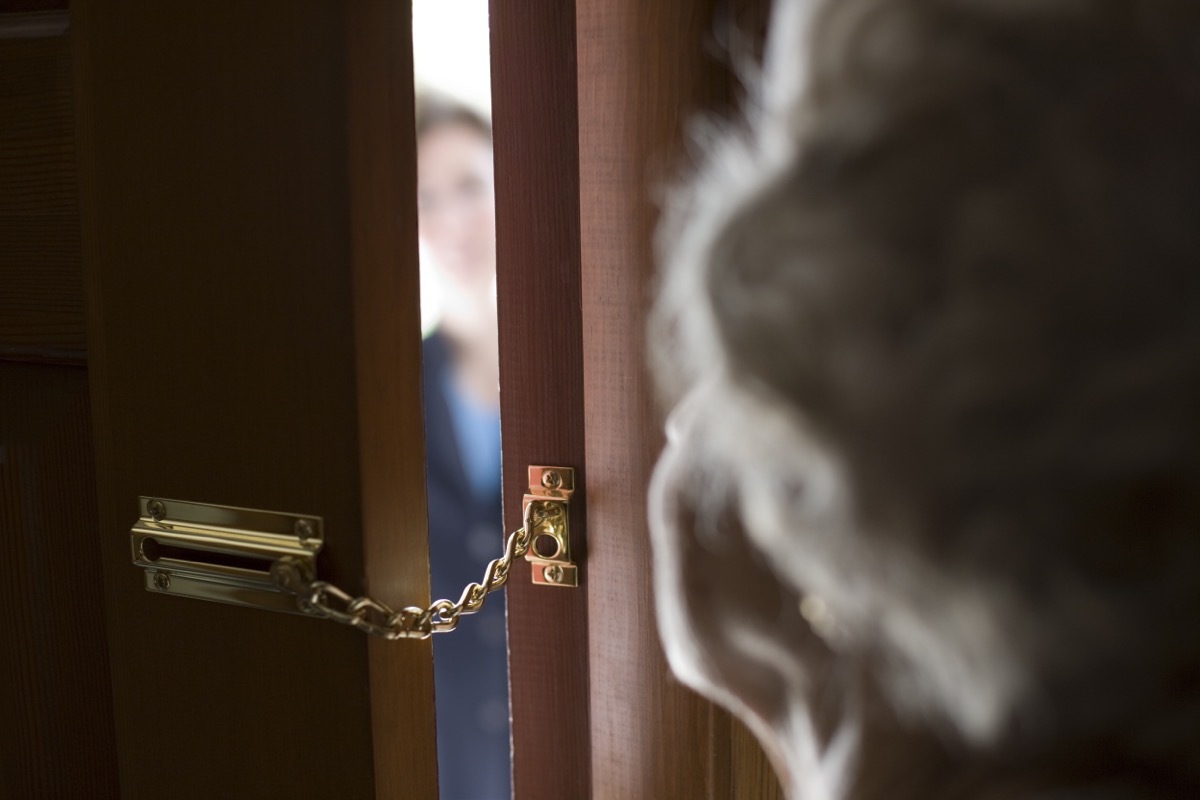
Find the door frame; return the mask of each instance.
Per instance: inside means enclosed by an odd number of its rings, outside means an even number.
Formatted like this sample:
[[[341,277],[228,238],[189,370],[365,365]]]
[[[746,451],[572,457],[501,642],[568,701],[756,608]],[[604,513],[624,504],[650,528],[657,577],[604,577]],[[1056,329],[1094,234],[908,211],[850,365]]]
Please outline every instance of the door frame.
[[[573,0],[491,0],[491,18],[505,510],[508,526],[519,523],[526,464],[575,466],[583,488],[572,502],[571,552],[586,556],[579,590],[530,585],[527,569],[515,573],[508,600],[514,783],[519,800],[570,798],[775,798],[783,796],[762,751],[744,727],[670,676],[656,633],[645,504],[649,476],[663,437],[645,361],[645,320],[654,284],[653,242],[659,190],[685,168],[689,126],[700,114],[727,113],[734,107],[740,83],[718,42],[750,44],[763,39],[768,0]]]
[[[527,465],[574,467],[577,487],[570,504],[570,552],[580,567],[580,588],[534,586],[526,562],[513,571],[507,589],[510,703],[512,722],[514,798],[586,798],[591,796],[591,739],[589,706],[588,611],[589,572],[587,527],[590,478],[585,456],[578,139],[575,59],[575,3],[558,0],[491,1],[490,6],[492,105],[496,200],[497,293],[499,330],[504,516],[508,530],[521,525]]]

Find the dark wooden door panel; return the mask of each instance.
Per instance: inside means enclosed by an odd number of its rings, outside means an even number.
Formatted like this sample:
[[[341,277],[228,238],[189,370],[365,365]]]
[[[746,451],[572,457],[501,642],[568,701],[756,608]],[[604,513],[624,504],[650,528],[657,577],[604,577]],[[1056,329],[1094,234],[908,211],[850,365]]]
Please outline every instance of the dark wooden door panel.
[[[70,39],[65,35],[3,38],[4,33],[55,30],[47,27],[30,28],[28,15],[0,15],[0,360],[83,362],[86,349],[83,289],[75,159],[73,100],[71,85]],[[38,16],[66,29],[66,12]]]
[[[0,609],[0,797],[118,797],[118,781],[98,539],[96,498],[85,343],[84,306],[76,180],[70,51],[66,12],[0,13]]]
[[[406,2],[81,0],[72,4],[92,391],[95,410],[102,552],[123,798],[436,797],[431,652],[428,642],[373,643],[357,631],[327,621],[149,593],[130,561],[128,534],[140,494],[319,515],[326,519],[321,574],[355,594],[369,592],[397,606],[428,600],[428,575],[420,417],[418,308],[409,6]]]
[[[86,371],[78,368],[0,363],[0,609],[0,772],[0,796],[13,798],[60,797],[116,798],[118,794],[116,759],[96,518],[95,481]]]

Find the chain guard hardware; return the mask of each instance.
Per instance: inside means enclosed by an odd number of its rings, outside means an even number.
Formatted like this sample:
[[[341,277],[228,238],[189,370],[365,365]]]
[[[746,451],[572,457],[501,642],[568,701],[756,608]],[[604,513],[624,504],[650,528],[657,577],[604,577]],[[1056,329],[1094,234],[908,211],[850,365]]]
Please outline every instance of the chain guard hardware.
[[[367,596],[354,597],[330,582],[308,580],[289,558],[281,558],[272,567],[272,575],[281,589],[296,596],[299,609],[306,614],[348,625],[370,635],[390,640],[403,639],[426,639],[435,634],[455,630],[462,616],[479,612],[490,594],[503,588],[508,580],[512,562],[527,553],[532,538],[533,524],[531,519],[537,511],[532,506],[526,509],[524,526],[508,535],[503,555],[489,562],[481,583],[468,583],[456,603],[446,599],[437,600],[426,607],[410,606],[396,610],[384,603]]]
[[[423,639],[455,629],[462,616],[479,612],[490,595],[506,586],[514,561],[523,557],[531,562],[534,584],[556,586],[578,586],[577,565],[570,560],[567,505],[575,489],[573,469],[560,467],[529,467],[530,490],[523,498],[523,526],[507,536],[502,555],[488,563],[480,582],[469,582],[456,602],[442,598],[425,607],[409,606],[397,609],[368,596],[354,596],[330,582],[316,580],[316,557],[323,544],[323,522],[316,517],[141,497],[139,521],[131,531],[134,563],[144,570],[147,590],[303,614],[334,621],[384,639]]]
[[[513,562],[522,557],[531,562],[533,581],[537,585],[578,586],[578,566],[570,560],[567,505],[575,489],[573,469],[560,467],[529,467],[530,488],[523,500],[523,526],[507,536],[504,553],[489,563],[480,583],[468,583],[457,601],[437,600],[426,607],[410,606],[398,610],[367,596],[354,597],[331,583],[312,580],[301,564],[285,556],[272,564],[272,576],[280,588],[296,596],[298,606],[303,613],[348,625],[371,635],[386,639],[426,639],[435,634],[455,630],[462,616],[479,612],[490,594],[500,590],[507,584]]]
[[[569,520],[568,505],[575,490],[575,476],[572,468],[531,466],[529,470],[529,490],[522,501],[525,509],[533,508],[534,531],[529,551],[524,557],[532,564],[532,581],[538,585],[565,587],[577,587],[579,583],[577,566],[570,556]]]

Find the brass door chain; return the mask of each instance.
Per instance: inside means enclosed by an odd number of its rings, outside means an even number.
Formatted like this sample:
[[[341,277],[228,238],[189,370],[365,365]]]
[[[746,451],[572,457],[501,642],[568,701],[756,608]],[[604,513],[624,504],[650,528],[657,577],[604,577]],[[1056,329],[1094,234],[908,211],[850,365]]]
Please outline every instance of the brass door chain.
[[[455,630],[462,616],[479,612],[489,595],[505,587],[514,561],[523,557],[532,564],[531,576],[535,585],[578,587],[578,566],[570,559],[567,508],[575,489],[575,474],[571,467],[529,467],[529,488],[523,499],[523,526],[508,535],[502,555],[488,563],[481,582],[467,584],[458,600],[439,599],[426,607],[410,606],[397,609],[368,596],[355,597],[332,583],[317,579],[317,557],[324,545],[324,520],[314,516],[141,496],[139,519],[130,532],[134,565],[142,568],[147,591],[295,613],[335,621],[384,639],[426,639],[434,634]]]
[[[271,573],[278,587],[297,596],[298,606],[303,613],[351,626],[370,635],[390,640],[405,639],[428,639],[435,633],[449,632],[456,628],[461,617],[481,610],[488,596],[506,586],[512,562],[528,554],[533,537],[533,529],[547,517],[546,504],[534,502],[525,506],[523,526],[509,534],[503,555],[488,564],[481,583],[468,583],[457,602],[442,598],[425,607],[411,606],[396,610],[384,603],[366,596],[354,597],[331,583],[311,580],[295,558],[284,556],[272,564]]]

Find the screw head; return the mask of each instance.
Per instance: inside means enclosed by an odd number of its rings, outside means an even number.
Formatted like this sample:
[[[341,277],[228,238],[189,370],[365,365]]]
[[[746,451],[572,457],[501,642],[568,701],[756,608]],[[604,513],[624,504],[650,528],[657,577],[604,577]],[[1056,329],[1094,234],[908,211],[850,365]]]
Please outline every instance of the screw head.
[[[161,591],[167,591],[170,586],[170,577],[168,573],[164,572],[156,572],[154,575],[153,581],[155,588]]]
[[[159,521],[165,518],[166,514],[166,505],[160,500],[155,499],[150,501],[147,505],[147,510],[153,520]]]
[[[563,570],[561,566],[555,564],[545,567],[543,574],[544,577],[548,582],[557,584],[563,580]]]
[[[562,477],[558,471],[554,470],[549,470],[543,473],[541,480],[543,487],[552,490],[558,489],[562,484]]]
[[[297,537],[303,541],[313,538],[314,530],[312,523],[306,519],[298,519],[294,525],[294,532]]]

